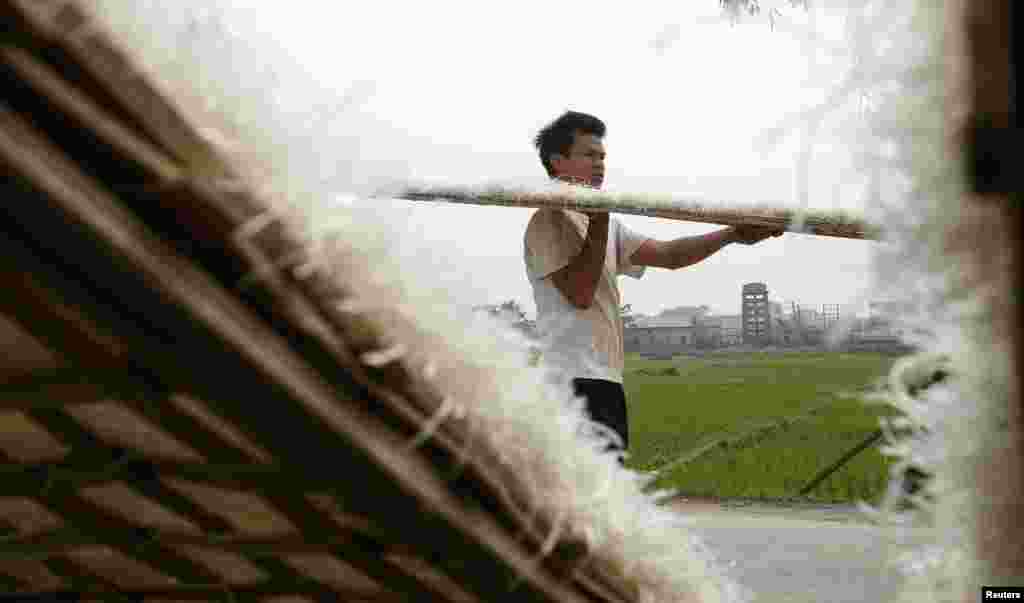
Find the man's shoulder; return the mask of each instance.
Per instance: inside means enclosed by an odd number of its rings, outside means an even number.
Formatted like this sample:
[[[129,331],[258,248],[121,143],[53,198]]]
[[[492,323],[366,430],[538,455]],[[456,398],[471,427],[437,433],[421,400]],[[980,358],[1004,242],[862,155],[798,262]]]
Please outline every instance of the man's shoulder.
[[[541,262],[537,267],[537,273],[548,273],[552,271],[542,267],[551,261],[558,265],[579,252],[583,244],[583,232],[562,210],[543,208],[534,212],[524,234],[524,244],[528,265],[532,258]]]
[[[550,222],[563,221],[568,219],[568,215],[566,211],[558,208],[538,208],[531,214],[530,223],[539,222]]]
[[[570,225],[586,230],[588,219],[587,214],[569,209],[553,208],[538,208],[532,213],[527,226],[528,231],[534,229],[552,227],[566,227]],[[608,222],[614,231],[621,231],[627,227],[617,218],[612,216]]]
[[[527,226],[527,237],[531,236],[531,233],[541,234],[547,232],[556,233],[560,233],[571,226],[575,224],[576,220],[565,210],[554,208],[538,208],[531,216]]]

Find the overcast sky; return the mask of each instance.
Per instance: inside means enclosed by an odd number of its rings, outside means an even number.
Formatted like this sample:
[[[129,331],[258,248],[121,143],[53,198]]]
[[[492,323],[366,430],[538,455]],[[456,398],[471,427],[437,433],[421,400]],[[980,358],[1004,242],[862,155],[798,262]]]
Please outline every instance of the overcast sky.
[[[537,179],[545,175],[530,141],[539,128],[568,108],[596,114],[608,124],[606,188],[689,193],[726,201],[772,201],[791,206],[799,197],[795,166],[800,138],[787,138],[778,146],[765,145],[764,134],[788,115],[824,96],[830,74],[843,68],[818,54],[813,61],[794,34],[761,23],[734,25],[721,19],[717,0],[612,3],[576,2],[415,2],[379,0],[354,6],[325,3],[312,15],[285,3],[267,26],[280,33],[290,52],[307,53],[311,68],[329,74],[350,89],[351,162],[341,168],[356,185],[389,176],[471,184],[492,180]],[[765,280],[773,298],[813,305],[827,303],[860,304],[869,293],[872,243],[791,234],[753,247],[734,245],[699,265],[674,272],[650,269],[643,279],[620,278],[624,298],[636,311],[650,314],[672,306],[708,304],[717,312],[739,312],[741,283]],[[524,274],[522,237],[531,209],[410,204],[411,222],[429,238],[455,244],[481,304],[515,298],[533,313],[532,292]],[[807,198],[813,207],[860,207],[865,193],[844,150],[825,129],[815,147]],[[642,233],[662,240],[705,232],[715,227],[624,215],[618,219]],[[809,15],[789,10],[787,16],[805,23]]]

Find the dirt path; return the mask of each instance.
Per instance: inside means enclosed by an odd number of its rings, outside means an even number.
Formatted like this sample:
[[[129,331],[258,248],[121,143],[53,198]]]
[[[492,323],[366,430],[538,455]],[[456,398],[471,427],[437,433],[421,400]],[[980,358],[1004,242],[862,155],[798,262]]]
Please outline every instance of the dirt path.
[[[753,601],[760,603],[803,603],[818,602],[843,603],[882,602],[894,600],[904,581],[896,567],[888,563],[892,545],[908,544],[923,537],[920,530],[912,527],[890,527],[884,531],[870,522],[852,505],[835,505],[800,503],[773,503],[750,501],[724,501],[690,498],[671,501],[665,505],[677,511],[681,521],[696,532],[738,582],[753,593]]]

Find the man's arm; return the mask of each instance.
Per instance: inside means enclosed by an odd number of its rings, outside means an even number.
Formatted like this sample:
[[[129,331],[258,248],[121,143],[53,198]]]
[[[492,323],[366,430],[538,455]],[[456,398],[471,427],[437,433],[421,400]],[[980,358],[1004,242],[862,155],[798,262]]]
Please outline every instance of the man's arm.
[[[607,249],[608,232],[610,215],[606,213],[594,213],[589,215],[587,232],[582,249],[567,265],[551,275],[554,284],[570,304],[579,309],[588,309],[593,303],[594,297],[604,266]]]
[[[673,270],[695,264],[712,255],[731,243],[753,244],[770,237],[782,235],[782,230],[753,227],[730,227],[702,235],[684,237],[668,241],[650,239],[643,243],[631,256],[631,262],[636,265],[665,268]]]

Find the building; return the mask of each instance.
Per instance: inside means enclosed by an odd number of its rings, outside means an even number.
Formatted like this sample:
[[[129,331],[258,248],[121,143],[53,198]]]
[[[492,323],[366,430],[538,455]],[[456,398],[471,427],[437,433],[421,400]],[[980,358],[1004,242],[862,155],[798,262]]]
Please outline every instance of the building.
[[[711,348],[734,346],[742,344],[742,320],[740,315],[709,315],[701,318],[696,327],[697,346]]]
[[[632,325],[624,329],[624,343],[626,351],[650,355],[667,355],[700,349],[711,349],[742,344],[742,321],[740,315],[727,315],[715,316],[708,314],[711,309],[707,306],[682,306],[665,310],[655,316],[637,316]]]
[[[910,334],[910,330],[901,322],[901,317],[907,314],[912,308],[906,303],[887,301],[873,301],[868,304],[868,316],[863,320],[857,333],[858,340],[867,341],[883,341],[887,339],[900,339]]]
[[[707,307],[682,306],[677,308],[667,309],[655,316],[641,316],[636,318],[632,327],[626,330],[624,343],[636,346],[651,346],[662,347],[668,345],[686,347],[696,345],[697,331],[696,326],[700,316],[707,312]]]
[[[710,309],[706,306],[681,306],[675,308],[667,309],[655,316],[637,316],[632,325],[624,330],[624,343],[625,351],[658,356],[669,355],[697,347],[703,332],[700,322]]]
[[[715,317],[721,328],[721,346],[734,346],[743,344],[743,326],[742,315],[723,315]]]
[[[667,309],[655,316],[634,316],[630,326],[625,328],[625,351],[659,356],[695,350],[741,346],[776,347],[821,346],[827,343],[829,330],[839,325],[842,318],[843,307],[838,304],[825,304],[819,308],[803,306],[795,302],[784,304],[770,299],[767,283],[753,282],[742,285],[741,313],[737,315],[711,315],[709,306],[683,306]],[[876,317],[873,322],[868,319],[866,328],[852,323],[844,339],[853,340],[859,333],[866,332],[867,339],[872,341],[884,339],[889,333],[882,330],[882,319]]]
[[[711,309],[705,305],[699,306],[681,306],[664,310],[656,316],[643,318],[643,324],[648,327],[671,326],[696,326],[708,313]]]
[[[743,343],[755,345],[766,345],[772,343],[771,310],[768,298],[768,288],[764,282],[745,283],[742,288],[741,312],[742,320],[742,335]]]
[[[668,346],[675,347],[692,347],[696,345],[697,335],[695,327],[691,325],[665,325],[654,327],[637,326],[627,329],[625,340],[627,351],[643,351],[642,348],[653,347],[659,348]]]

